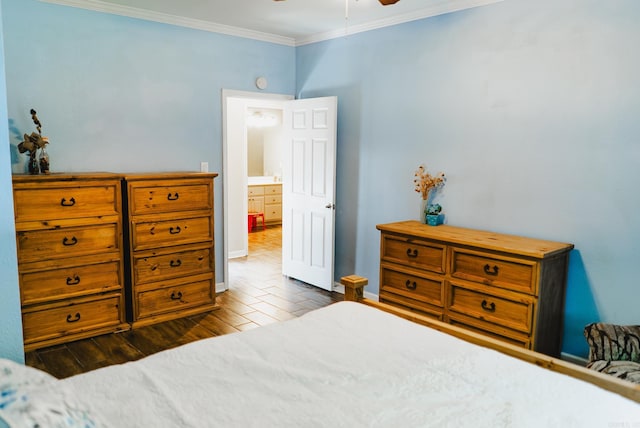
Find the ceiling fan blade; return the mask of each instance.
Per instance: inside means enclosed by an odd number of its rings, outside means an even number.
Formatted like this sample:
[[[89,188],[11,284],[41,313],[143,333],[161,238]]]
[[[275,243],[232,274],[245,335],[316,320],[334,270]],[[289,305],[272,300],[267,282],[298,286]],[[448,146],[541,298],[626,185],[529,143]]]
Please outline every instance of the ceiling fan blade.
[[[379,1],[383,6],[392,5],[398,2],[400,0],[379,0]]]

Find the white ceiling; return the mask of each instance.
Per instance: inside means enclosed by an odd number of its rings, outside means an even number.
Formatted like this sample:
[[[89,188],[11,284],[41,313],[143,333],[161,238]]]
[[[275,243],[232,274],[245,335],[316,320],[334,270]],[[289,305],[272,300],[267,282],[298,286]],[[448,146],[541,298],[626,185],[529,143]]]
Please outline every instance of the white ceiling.
[[[503,0],[401,0],[394,5],[382,6],[378,0],[287,0],[283,1],[263,0],[40,0],[47,2],[162,22],[210,31],[295,46],[355,33],[450,12],[497,2]]]

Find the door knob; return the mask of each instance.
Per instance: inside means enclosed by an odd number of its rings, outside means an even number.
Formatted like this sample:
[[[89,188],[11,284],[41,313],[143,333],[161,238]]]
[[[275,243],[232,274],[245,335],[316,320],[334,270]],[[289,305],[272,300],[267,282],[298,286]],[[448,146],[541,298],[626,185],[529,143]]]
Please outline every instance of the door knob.
[[[335,209],[335,204],[330,203],[326,205],[325,208],[331,209]]]

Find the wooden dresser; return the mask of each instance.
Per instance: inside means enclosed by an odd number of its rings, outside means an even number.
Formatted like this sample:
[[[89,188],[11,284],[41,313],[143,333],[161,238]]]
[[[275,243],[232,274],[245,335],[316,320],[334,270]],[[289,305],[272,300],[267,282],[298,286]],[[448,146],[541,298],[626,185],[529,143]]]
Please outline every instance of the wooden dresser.
[[[110,174],[79,174],[13,175],[13,189],[19,276],[22,311],[25,351],[100,334],[130,329],[125,319],[122,223],[121,176]]]
[[[264,212],[265,223],[270,224],[282,224],[282,183],[278,183],[274,184],[248,185],[248,212]]]
[[[380,284],[380,301],[422,313],[446,322],[504,340],[548,355],[559,356],[561,348],[564,304],[569,252],[574,246],[569,244],[461,228],[447,225],[429,226],[413,220],[376,226],[381,232]]]
[[[215,299],[213,180],[218,174],[212,173],[150,173],[146,174],[129,174],[124,177],[123,188],[126,195],[126,234],[128,246],[127,268],[129,272],[128,295],[129,308],[128,317],[135,327],[186,316],[216,308]]]

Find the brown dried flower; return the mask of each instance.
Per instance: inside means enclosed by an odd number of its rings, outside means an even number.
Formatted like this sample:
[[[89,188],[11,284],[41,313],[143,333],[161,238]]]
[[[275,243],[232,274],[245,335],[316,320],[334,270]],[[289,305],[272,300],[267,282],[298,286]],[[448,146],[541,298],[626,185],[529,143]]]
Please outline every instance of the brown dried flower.
[[[37,132],[32,132],[31,135],[24,134],[24,141],[18,144],[18,149],[20,153],[28,152],[33,157],[39,148],[44,148],[49,142],[47,137],[42,137],[41,130],[42,126],[38,118],[34,109],[30,109],[30,113],[33,121],[36,126]]]
[[[439,172],[436,176],[432,176],[426,169],[423,165],[420,165],[414,176],[415,191],[421,194],[423,200],[428,200],[429,196],[429,192],[433,189],[439,188],[445,185],[446,178],[443,172]]]

